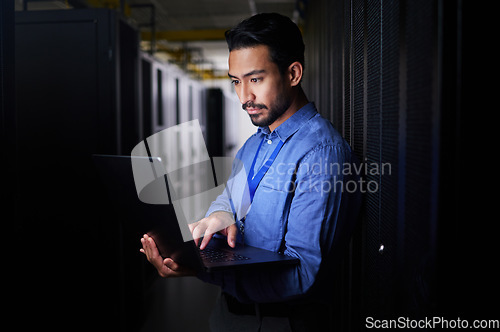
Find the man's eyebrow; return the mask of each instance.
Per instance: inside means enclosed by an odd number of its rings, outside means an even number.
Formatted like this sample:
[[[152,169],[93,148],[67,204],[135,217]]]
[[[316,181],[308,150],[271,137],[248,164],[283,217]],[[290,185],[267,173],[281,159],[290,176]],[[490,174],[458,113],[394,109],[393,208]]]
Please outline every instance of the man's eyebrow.
[[[250,72],[243,75],[243,77],[246,77],[258,74],[264,73],[267,71],[263,69],[260,70],[254,70]],[[229,72],[228,75],[231,78],[239,78],[235,76],[230,74]]]

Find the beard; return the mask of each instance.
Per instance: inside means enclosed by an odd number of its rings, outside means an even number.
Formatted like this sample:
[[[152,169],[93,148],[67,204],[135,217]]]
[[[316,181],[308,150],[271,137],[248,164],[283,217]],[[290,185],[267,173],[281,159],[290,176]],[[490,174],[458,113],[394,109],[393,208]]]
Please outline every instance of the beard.
[[[255,104],[252,102],[248,102],[242,105],[242,107],[245,111],[248,108],[257,108],[264,111],[258,114],[249,114],[249,116],[253,125],[261,127],[267,127],[273,123],[287,111],[291,104],[291,98],[288,98],[285,94],[281,93],[278,97],[269,107],[264,104]]]

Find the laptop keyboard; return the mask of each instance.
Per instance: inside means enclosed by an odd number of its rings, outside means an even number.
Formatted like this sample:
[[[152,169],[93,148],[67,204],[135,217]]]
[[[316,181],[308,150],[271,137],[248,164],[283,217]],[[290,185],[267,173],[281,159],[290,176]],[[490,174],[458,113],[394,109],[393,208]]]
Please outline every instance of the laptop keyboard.
[[[200,251],[201,258],[205,261],[212,263],[222,262],[237,261],[241,261],[251,259],[247,257],[227,251],[215,249],[208,247]]]

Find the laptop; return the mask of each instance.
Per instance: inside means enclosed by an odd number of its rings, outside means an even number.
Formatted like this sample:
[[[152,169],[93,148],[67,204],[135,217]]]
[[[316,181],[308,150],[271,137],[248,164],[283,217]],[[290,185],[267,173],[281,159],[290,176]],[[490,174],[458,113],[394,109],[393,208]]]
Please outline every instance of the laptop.
[[[231,248],[224,237],[214,235],[205,250],[200,250],[192,239],[185,242],[185,233],[188,226],[178,222],[172,200],[173,185],[169,183],[167,175],[158,171],[161,159],[157,157],[150,157],[103,155],[93,155],[93,160],[103,183],[107,189],[110,197],[128,218],[135,221],[134,225],[142,235],[146,233],[154,239],[160,254],[164,258],[169,257],[181,265],[189,267],[197,271],[205,271],[210,272],[231,269],[247,269],[260,268],[265,265],[290,264],[296,264],[300,261],[294,257],[238,243],[235,248]],[[149,188],[154,188],[155,204],[143,203],[145,197],[139,198],[137,183],[134,179],[133,164],[150,165],[154,179],[141,192],[142,196],[148,196],[147,192]]]

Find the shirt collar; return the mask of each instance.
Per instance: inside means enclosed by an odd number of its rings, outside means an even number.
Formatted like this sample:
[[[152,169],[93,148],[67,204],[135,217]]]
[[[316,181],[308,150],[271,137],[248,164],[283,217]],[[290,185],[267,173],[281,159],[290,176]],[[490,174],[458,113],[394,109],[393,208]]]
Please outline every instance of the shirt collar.
[[[313,102],[310,102],[304,106],[297,111],[292,116],[279,126],[273,131],[280,139],[280,140],[284,142],[292,135],[308,120],[314,116],[317,112],[316,108]],[[268,127],[259,127],[257,132],[262,134],[269,135],[270,131]]]

